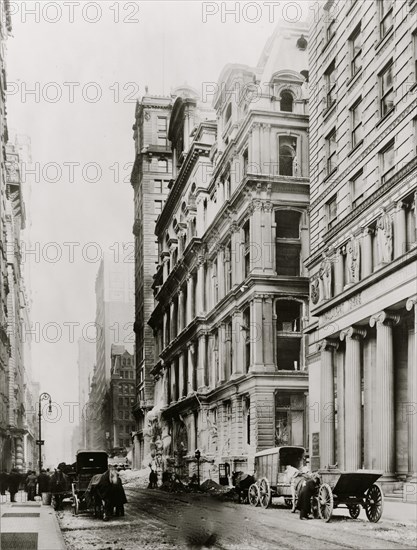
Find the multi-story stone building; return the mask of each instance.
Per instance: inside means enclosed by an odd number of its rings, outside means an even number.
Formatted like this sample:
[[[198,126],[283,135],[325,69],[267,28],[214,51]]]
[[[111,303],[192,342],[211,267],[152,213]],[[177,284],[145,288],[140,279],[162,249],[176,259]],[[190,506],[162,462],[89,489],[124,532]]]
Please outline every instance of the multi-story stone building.
[[[374,468],[384,471],[384,482],[416,478],[417,464],[416,444],[417,360],[416,338],[417,246],[416,224],[417,154],[417,16],[415,0],[400,2],[386,0],[317,2],[310,37],[310,73],[311,251],[307,264],[311,277],[311,316],[307,331],[309,335],[310,421],[313,467],[337,463],[340,469]]]
[[[135,372],[134,355],[129,353],[123,345],[111,345],[111,377],[109,389],[106,402],[106,411],[105,418],[109,421],[106,429],[109,436],[107,442],[107,449],[111,455],[125,455],[132,449],[132,433],[136,431],[135,422],[133,415],[132,409],[135,402]]]
[[[257,66],[227,65],[221,73],[213,100],[214,113],[208,109],[191,90],[182,89],[173,106],[168,136],[173,149],[173,180],[167,200],[156,225],[159,247],[159,262],[154,285],[157,303],[150,320],[155,336],[155,355],[152,373],[155,379],[155,409],[149,419],[149,431],[167,466],[177,467],[184,474],[190,473],[195,450],[200,449],[203,477],[214,474],[220,463],[229,463],[232,469],[252,470],[254,453],[265,448],[286,444],[307,445],[306,399],[308,376],[304,361],[303,325],[308,306],[308,274],[302,263],[308,257],[308,222],[307,211],[309,200],[308,123],[306,27],[295,23],[287,28],[277,28],[265,47]]]
[[[79,420],[80,426],[78,448],[87,448],[87,428],[88,414],[87,405],[90,389],[91,379],[96,361],[96,345],[93,341],[89,341],[83,338],[79,338],[78,343],[78,357],[77,361],[78,371]]]
[[[99,448],[106,448],[106,432],[101,413],[105,404],[105,397],[110,385],[111,373],[111,344],[122,344],[133,354],[134,340],[133,322],[134,304],[134,268],[129,256],[116,249],[113,254],[106,254],[100,265],[96,281],[96,364],[92,379],[94,390],[88,405],[88,421],[91,425],[90,430],[94,447]]]
[[[135,237],[135,332],[136,396],[134,411],[136,426],[133,455],[133,466],[140,469],[144,457],[149,451],[149,447],[145,450],[146,442],[144,436],[144,418],[153,405],[153,384],[150,372],[154,363],[154,340],[152,330],[147,323],[154,306],[152,290],[153,278],[158,260],[158,248],[155,235],[155,222],[161,211],[168,192],[169,181],[172,177],[171,157],[172,155],[167,136],[172,101],[171,97],[153,96],[146,94],[136,106],[134,130],[135,152],[135,160],[131,180],[134,191],[134,220],[133,233]]]

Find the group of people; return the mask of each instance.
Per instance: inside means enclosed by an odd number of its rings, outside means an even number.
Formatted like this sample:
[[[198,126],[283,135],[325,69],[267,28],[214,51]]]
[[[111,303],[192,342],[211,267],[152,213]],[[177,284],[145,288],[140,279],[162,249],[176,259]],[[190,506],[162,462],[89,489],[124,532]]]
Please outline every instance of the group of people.
[[[2,496],[6,495],[7,490],[10,494],[10,498],[11,502],[16,502],[16,495],[20,489],[24,489],[27,492],[27,501],[34,501],[36,496],[41,494],[50,492],[51,482],[51,473],[43,468],[38,476],[34,470],[30,470],[25,474],[21,473],[17,468],[13,468],[9,473],[4,470],[0,473],[0,493]]]

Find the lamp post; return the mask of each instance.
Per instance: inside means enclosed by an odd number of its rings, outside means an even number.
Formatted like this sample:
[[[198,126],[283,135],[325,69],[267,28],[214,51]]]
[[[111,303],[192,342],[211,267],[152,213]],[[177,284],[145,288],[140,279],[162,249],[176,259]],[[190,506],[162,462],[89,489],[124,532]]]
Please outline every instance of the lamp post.
[[[197,470],[198,486],[200,486],[200,462],[201,452],[197,449],[195,452],[195,457],[197,461]]]
[[[36,443],[38,444],[39,448],[39,473],[41,472],[42,468],[42,446],[44,442],[41,437],[41,426],[42,410],[42,406],[41,404],[42,400],[49,400],[49,403],[48,412],[52,412],[51,403],[51,397],[49,393],[43,392],[39,397],[38,421],[39,423],[39,432],[38,436],[39,438]]]

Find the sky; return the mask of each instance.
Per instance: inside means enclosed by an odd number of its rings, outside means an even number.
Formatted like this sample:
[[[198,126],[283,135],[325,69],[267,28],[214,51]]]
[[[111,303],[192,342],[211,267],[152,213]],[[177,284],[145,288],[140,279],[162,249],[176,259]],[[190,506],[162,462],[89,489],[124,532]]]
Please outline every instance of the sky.
[[[266,41],[280,20],[297,21],[309,2],[201,2],[197,0],[181,1],[106,1],[92,2],[85,0],[62,2],[11,0],[13,30],[7,46],[8,124],[11,132],[30,136],[32,163],[22,166],[28,223],[28,231],[24,239],[27,244],[30,236],[32,254],[24,247],[23,262],[30,263],[33,337],[32,360],[34,375],[40,382],[41,391],[48,391],[59,407],[45,423],[46,455],[50,463],[68,459],[65,442],[73,425],[68,403],[77,401],[77,341],[79,337],[93,338],[89,325],[95,318],[95,279],[102,254],[122,251],[123,243],[133,243],[133,190],[130,184],[130,172],[134,160],[133,125],[136,100],[144,94],[146,85],[150,94],[169,95],[174,88],[185,83],[202,92],[207,83],[217,83],[222,68],[228,63],[256,64]]]

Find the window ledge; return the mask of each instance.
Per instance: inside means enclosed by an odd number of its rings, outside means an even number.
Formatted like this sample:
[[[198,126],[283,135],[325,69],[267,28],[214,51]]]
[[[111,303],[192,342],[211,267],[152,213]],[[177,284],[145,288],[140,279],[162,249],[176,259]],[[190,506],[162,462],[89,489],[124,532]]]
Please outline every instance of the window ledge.
[[[411,93],[409,92],[414,92],[417,88],[417,81],[409,88],[408,92]]]
[[[351,88],[353,85],[359,78],[362,74],[362,67],[360,67],[356,73],[356,74],[350,77],[346,84],[347,89]]]
[[[334,37],[336,33],[334,32],[329,39],[328,38],[323,48],[321,53],[324,53],[326,49],[327,49],[333,40]]]
[[[326,108],[323,113],[323,118],[324,120],[328,118],[333,111],[335,111],[337,102],[335,101],[330,107],[326,107]]]
[[[378,53],[381,49],[384,44],[391,39],[394,33],[394,27],[392,26],[387,32],[384,37],[383,37],[375,44],[374,49],[375,47],[375,52]]]
[[[352,149],[351,149],[347,156],[350,157],[352,155],[363,145],[364,141],[362,138]]]
[[[330,179],[332,175],[333,176],[338,170],[338,167],[337,167],[335,168],[331,171],[331,172],[327,174],[323,180],[323,183]]]
[[[394,107],[390,109],[383,117],[378,120],[375,126],[378,127],[395,111],[395,107]]]

